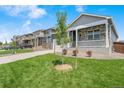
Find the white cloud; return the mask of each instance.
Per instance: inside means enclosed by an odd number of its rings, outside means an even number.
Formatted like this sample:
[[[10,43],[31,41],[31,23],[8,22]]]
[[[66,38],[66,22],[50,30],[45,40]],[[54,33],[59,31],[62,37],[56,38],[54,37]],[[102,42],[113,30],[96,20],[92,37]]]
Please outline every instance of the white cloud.
[[[24,5],[22,6],[0,6],[0,9],[4,10],[11,16],[17,16],[22,15],[27,16],[32,19],[35,19],[43,16],[47,14],[47,11],[46,13],[45,9],[40,8],[37,6],[32,6],[26,5],[28,6]]]
[[[30,11],[29,16],[31,18],[39,18],[39,17],[47,14],[45,10],[40,8],[38,8],[35,6],[29,8],[32,10]]]
[[[30,25],[31,24],[31,20],[27,20],[23,25],[22,27],[25,27]]]
[[[31,32],[31,23],[32,25],[31,20],[27,20],[22,26],[20,30],[22,30],[20,32],[24,34],[24,33],[28,33]]]
[[[85,6],[81,5],[76,5],[78,6],[75,6],[77,12],[82,13],[80,12],[85,12]]]

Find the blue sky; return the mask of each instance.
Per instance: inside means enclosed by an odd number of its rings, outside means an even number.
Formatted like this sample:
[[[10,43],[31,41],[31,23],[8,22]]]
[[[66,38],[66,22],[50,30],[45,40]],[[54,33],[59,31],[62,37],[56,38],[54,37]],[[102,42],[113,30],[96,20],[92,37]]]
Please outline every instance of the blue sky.
[[[119,35],[119,39],[121,40],[123,39],[124,41],[124,6],[120,6],[104,5],[106,6],[98,5],[87,5],[87,6],[82,5],[80,6],[0,6],[0,41],[2,41],[3,42],[7,40],[9,42],[11,39],[13,35],[20,35],[28,33],[41,29],[46,29],[55,26],[56,22],[56,12],[59,11],[66,11],[68,16],[68,18],[67,23],[71,23],[76,17],[80,15],[80,13],[91,13],[100,15],[104,15],[113,17],[113,20],[116,26],[117,31]]]

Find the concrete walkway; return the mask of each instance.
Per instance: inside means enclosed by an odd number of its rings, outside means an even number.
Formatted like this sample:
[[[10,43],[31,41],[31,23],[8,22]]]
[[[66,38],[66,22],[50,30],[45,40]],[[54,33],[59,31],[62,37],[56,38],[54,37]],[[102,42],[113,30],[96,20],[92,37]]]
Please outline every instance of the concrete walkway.
[[[39,51],[27,53],[24,53],[13,55],[8,56],[0,57],[0,64],[2,64],[12,62],[19,60],[21,60],[33,57],[40,55],[48,54],[49,53],[53,53],[53,50],[46,50],[42,51]]]

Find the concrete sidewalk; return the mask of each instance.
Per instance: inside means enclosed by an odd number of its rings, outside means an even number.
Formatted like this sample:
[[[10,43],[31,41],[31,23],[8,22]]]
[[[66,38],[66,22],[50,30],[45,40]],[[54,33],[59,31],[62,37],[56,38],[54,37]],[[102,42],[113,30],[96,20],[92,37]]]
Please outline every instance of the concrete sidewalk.
[[[55,51],[51,50],[45,50],[43,51],[37,51],[28,53],[24,53],[12,55],[8,56],[0,57],[0,64],[2,64],[12,62],[19,60],[21,60],[33,57],[40,55],[48,54],[49,53],[53,53]]]

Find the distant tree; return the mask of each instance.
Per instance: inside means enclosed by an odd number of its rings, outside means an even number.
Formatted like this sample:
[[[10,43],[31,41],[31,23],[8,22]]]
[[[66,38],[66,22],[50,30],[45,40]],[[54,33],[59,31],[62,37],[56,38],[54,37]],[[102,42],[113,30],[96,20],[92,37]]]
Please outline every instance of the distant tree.
[[[5,44],[6,46],[8,43],[6,39]]]
[[[3,42],[0,41],[0,46],[3,45]]]
[[[16,54],[16,50],[17,46],[16,41],[15,42],[12,38],[11,41],[12,41],[11,44],[13,48],[13,54]]]

